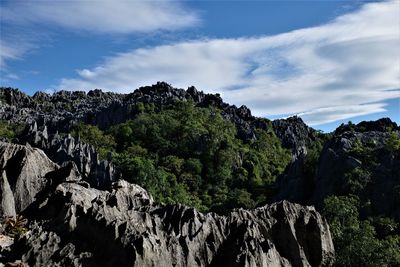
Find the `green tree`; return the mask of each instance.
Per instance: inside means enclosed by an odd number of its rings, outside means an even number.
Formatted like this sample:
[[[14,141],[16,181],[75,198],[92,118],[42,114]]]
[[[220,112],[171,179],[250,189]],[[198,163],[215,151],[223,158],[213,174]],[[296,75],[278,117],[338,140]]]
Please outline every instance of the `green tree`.
[[[113,136],[111,135],[104,134],[97,126],[86,124],[79,122],[72,127],[72,134],[77,138],[79,138],[85,143],[93,145],[98,151],[101,159],[105,159],[109,151],[113,151],[116,145],[116,143]]]
[[[359,220],[359,201],[357,197],[351,196],[332,196],[325,199],[324,204],[323,213],[329,223],[336,251],[336,259],[335,266],[364,266],[368,267],[389,266],[398,266],[400,263],[400,247],[399,236],[389,236],[384,239],[378,239],[374,226],[368,220],[362,221]]]
[[[0,121],[0,137],[11,139],[19,137],[24,132],[26,127],[24,124],[16,123],[12,123],[4,122]]]
[[[389,137],[386,144],[386,149],[388,150],[394,155],[398,158],[400,158],[400,139],[399,135],[395,132],[392,132]]]

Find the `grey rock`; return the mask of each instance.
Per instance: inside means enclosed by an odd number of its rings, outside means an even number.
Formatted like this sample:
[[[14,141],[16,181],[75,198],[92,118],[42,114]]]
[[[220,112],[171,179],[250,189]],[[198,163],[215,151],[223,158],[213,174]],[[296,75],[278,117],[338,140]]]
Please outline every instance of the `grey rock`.
[[[14,197],[5,172],[3,171],[1,175],[0,189],[1,197],[1,203],[0,216],[14,217],[16,216],[15,205]]]
[[[47,157],[43,151],[32,147],[0,142],[0,161],[1,185],[0,192],[1,206],[0,214],[8,216],[12,216],[22,211],[34,201],[37,194],[44,189],[47,182],[46,175],[59,167]]]
[[[57,133],[48,135],[47,128],[45,125],[42,131],[38,129],[36,121],[34,121],[29,129],[26,136],[23,141],[35,147],[37,147],[45,151],[49,158],[59,164],[62,164],[68,161],[72,161],[83,179],[88,182],[93,186],[99,188],[108,188],[112,182],[116,180],[117,175],[112,164],[106,160],[100,160],[96,149],[91,145],[83,143],[69,135],[63,138]]]
[[[286,168],[285,174],[278,178],[277,185],[278,191],[274,198],[275,201],[286,199],[287,200],[303,203],[310,198],[310,187],[312,189],[313,177],[309,177],[305,172],[305,159],[308,152],[306,148],[316,140],[316,131],[305,124],[301,118],[295,116],[286,119],[274,120],[272,123],[276,134],[282,141],[282,145],[288,149],[290,149],[292,153],[292,160]]]
[[[31,97],[11,88],[0,88],[0,119],[30,125],[25,137],[18,142],[27,143],[26,150],[42,149],[51,160],[59,164],[41,174],[24,179],[40,185],[31,190],[30,184],[26,186],[27,194],[20,187],[16,192],[10,180],[10,171],[6,171],[1,185],[2,203],[8,214],[23,212],[30,221],[28,234],[19,238],[13,246],[12,254],[7,255],[10,261],[22,260],[34,266],[281,266],[327,266],[332,263],[334,252],[328,226],[315,209],[283,201],[252,210],[236,210],[225,216],[212,213],[203,214],[193,209],[180,205],[158,206],[143,188],[120,180],[109,161],[100,161],[94,148],[70,136],[63,137],[57,132],[68,132],[77,121],[92,124],[104,129],[137,116],[137,103],[153,104],[156,112],[164,105],[180,101],[192,101],[199,107],[212,106],[221,110],[223,117],[236,125],[238,137],[248,143],[256,138],[255,128],[273,129],[284,145],[292,151],[293,157],[286,176],[281,180],[291,195],[288,199],[307,199],[307,183],[304,179],[303,167],[308,145],[315,137],[315,131],[308,127],[297,117],[275,121],[271,124],[267,119],[254,118],[246,106],[237,107],[223,102],[220,95],[206,94],[191,86],[188,90],[177,89],[165,83],[158,83],[151,86],[142,87],[129,94],[117,94],[94,90],[87,93],[62,91],[52,94],[38,93]],[[12,200],[16,194],[26,194],[23,207],[13,210]],[[354,166],[358,159],[349,159],[348,166]],[[42,166],[43,162],[37,161],[37,166]]]
[[[205,94],[192,86],[186,90],[174,88],[165,82],[159,82],[155,85],[142,87],[129,94],[118,94],[102,91],[97,89],[87,92],[79,92],[59,91],[51,95],[40,92],[31,97],[16,89],[10,88],[0,88],[0,99],[5,99],[4,103],[0,101],[0,120],[6,120],[10,122],[30,124],[36,122],[38,127],[47,127],[40,136],[45,139],[47,135],[53,134],[57,131],[67,132],[76,121],[82,121],[86,123],[96,125],[101,129],[106,129],[113,125],[124,122],[135,117],[138,113],[136,107],[138,103],[149,104],[154,104],[155,110],[159,111],[163,105],[167,105],[179,101],[193,101],[195,105],[202,107],[213,106],[221,110],[223,117],[231,121],[236,125],[238,136],[244,140],[249,141],[255,138],[254,128],[269,128],[267,120],[253,117],[249,109],[245,106],[237,107],[223,102],[219,94]],[[32,131],[38,130],[33,127]]]
[[[371,203],[371,208],[375,214],[366,214],[369,216],[376,214],[388,216],[400,219],[400,207],[394,204],[396,197],[393,189],[400,184],[400,162],[390,154],[385,147],[390,134],[388,132],[372,131],[365,131],[359,132],[355,132],[346,132],[338,134],[326,144],[321,154],[320,160],[317,169],[317,173],[315,179],[315,185],[310,202],[314,204],[321,203],[323,199],[330,195],[345,194],[347,189],[343,187],[343,182],[346,174],[357,168],[370,173],[370,180],[366,185],[365,192],[368,192],[368,197]],[[373,153],[377,154],[376,163],[368,166],[360,158],[356,158],[351,152],[357,139],[365,147],[370,147]],[[363,192],[360,192],[360,197],[363,198]],[[400,132],[393,132],[400,136]]]
[[[58,185],[54,193],[35,211],[34,222],[45,221],[45,230],[32,231],[28,238],[18,240],[16,245],[25,248],[21,253],[24,260],[33,263],[33,266],[57,266],[56,255],[65,254],[67,258],[78,260],[78,266],[232,266],[329,266],[333,261],[334,250],[327,222],[311,207],[305,207],[285,201],[253,210],[236,210],[225,216],[220,216],[213,213],[201,214],[194,209],[179,205],[158,206],[154,204],[146,191],[139,187],[120,180],[110,193],[72,183],[63,183]],[[74,254],[77,247],[81,247],[87,258]],[[40,246],[47,248],[47,254],[37,249],[40,240]]]

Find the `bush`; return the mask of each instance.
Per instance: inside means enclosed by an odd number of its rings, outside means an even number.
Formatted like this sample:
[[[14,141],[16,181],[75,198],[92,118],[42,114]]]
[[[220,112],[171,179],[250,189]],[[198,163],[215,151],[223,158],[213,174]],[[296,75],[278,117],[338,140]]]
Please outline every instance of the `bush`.
[[[17,138],[22,135],[22,134],[25,130],[26,126],[23,124],[16,123],[12,123],[4,122],[0,121],[0,137],[11,139]]]

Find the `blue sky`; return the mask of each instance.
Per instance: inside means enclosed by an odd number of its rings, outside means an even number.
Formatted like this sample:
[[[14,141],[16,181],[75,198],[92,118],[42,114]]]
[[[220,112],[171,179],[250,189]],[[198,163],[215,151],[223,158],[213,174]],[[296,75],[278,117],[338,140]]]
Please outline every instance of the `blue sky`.
[[[374,2],[360,1],[176,1],[85,0],[53,1],[39,0],[7,1],[1,0],[0,57],[0,85],[16,87],[30,94],[40,90],[51,92],[58,90],[88,90],[98,88],[110,91],[128,93],[142,85],[147,85],[163,80],[177,87],[185,88],[192,85],[207,92],[220,93],[227,102],[240,106],[244,104],[250,107],[255,115],[276,118],[297,114],[315,128],[330,131],[342,122],[366,120],[389,117],[399,123],[400,119],[400,25],[400,4],[399,0]]]

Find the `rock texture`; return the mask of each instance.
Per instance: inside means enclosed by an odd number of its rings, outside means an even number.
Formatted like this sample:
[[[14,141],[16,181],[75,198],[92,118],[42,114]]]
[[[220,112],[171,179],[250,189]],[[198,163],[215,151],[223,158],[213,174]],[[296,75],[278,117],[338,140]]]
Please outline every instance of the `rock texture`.
[[[46,175],[58,168],[58,166],[50,160],[48,158],[43,151],[28,146],[24,146],[0,142],[0,171],[1,175],[0,192],[1,204],[0,215],[7,216],[14,216],[22,211],[34,201],[37,194],[44,189],[47,182]]]
[[[142,188],[122,180],[113,183],[109,191],[96,189],[83,180],[75,163],[65,163],[61,168],[48,159],[42,151],[25,146],[0,143],[2,166],[15,166],[19,171],[17,177],[25,185],[29,182],[34,184],[38,191],[29,191],[30,187],[10,187],[13,195],[24,196],[13,198],[20,204],[15,209],[29,219],[28,232],[16,239],[10,250],[0,260],[4,262],[14,262],[21,260],[31,266],[328,266],[333,262],[334,250],[328,226],[326,222],[313,207],[307,207],[285,201],[251,210],[235,210],[224,217],[213,213],[201,214],[194,209],[179,205],[160,206],[154,203],[152,197]],[[29,169],[34,175],[26,175]],[[22,155],[15,161],[15,155]]]
[[[309,127],[298,117],[293,117],[286,119],[280,119],[272,122],[274,128],[277,136],[281,139],[283,146],[291,150],[292,154],[292,159],[290,163],[286,168],[286,172],[278,181],[278,191],[275,197],[275,200],[280,200],[284,199],[293,201],[303,203],[310,197],[310,188],[312,188],[312,177],[308,177],[308,175],[305,171],[305,160],[308,153],[308,149],[317,139],[317,132],[313,129]]]
[[[62,136],[57,132],[53,134],[49,134],[45,125],[42,129],[38,128],[36,121],[34,121],[28,130],[25,136],[21,141],[44,150],[46,154],[52,160],[59,164],[69,161],[73,161],[76,165],[79,172],[83,177],[85,181],[89,182],[93,187],[105,189],[109,187],[114,180],[118,177],[110,160],[99,160],[99,155],[93,146],[88,144],[83,143],[78,139],[73,138],[71,135]]]

